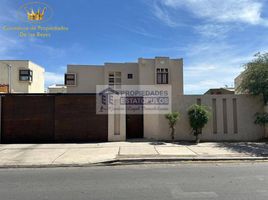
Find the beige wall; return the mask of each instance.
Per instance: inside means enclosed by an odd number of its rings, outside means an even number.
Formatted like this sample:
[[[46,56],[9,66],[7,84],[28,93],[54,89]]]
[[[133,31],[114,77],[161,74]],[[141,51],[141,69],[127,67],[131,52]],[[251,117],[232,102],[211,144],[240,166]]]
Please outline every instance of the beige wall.
[[[200,99],[202,104],[212,108],[212,102],[214,98],[216,102],[215,106],[217,111],[216,118],[217,124],[213,120],[212,116],[203,131],[202,140],[205,141],[253,141],[264,137],[265,128],[254,124],[254,116],[256,112],[263,112],[263,105],[260,98],[248,95],[183,95],[183,59],[170,59],[166,57],[157,57],[154,59],[148,59],[140,58],[137,63],[107,63],[102,66],[90,66],[68,65],[67,73],[77,73],[77,86],[67,86],[67,93],[78,92],[85,92],[96,93],[96,85],[108,84],[108,76],[109,72],[116,72],[120,71],[122,74],[122,84],[129,85],[152,85],[156,84],[156,68],[169,68],[169,83],[172,87],[172,111],[178,111],[182,114],[181,118],[176,127],[176,139],[181,140],[194,140],[194,137],[191,133],[192,131],[189,125],[187,111],[189,107]],[[162,140],[163,139],[170,139],[169,129],[167,121],[164,115],[160,114],[148,115],[144,115],[144,137],[150,139]],[[115,115],[109,115],[109,140],[125,140],[125,115],[116,118],[121,122],[115,122]],[[114,136],[115,124],[120,124],[120,135]],[[127,73],[133,73],[133,79],[127,79]],[[236,102],[236,107],[237,117],[235,117],[234,98]],[[223,99],[226,99],[226,109],[223,108]],[[226,112],[226,119],[225,121],[223,115],[224,109]],[[237,134],[234,127],[237,126]],[[217,129],[215,134],[214,129]],[[215,123],[217,127],[215,128]]]
[[[0,71],[1,69],[0,78],[0,83],[3,84],[7,84],[9,83],[8,76],[8,69],[6,64],[3,63],[7,63],[11,65],[11,91],[14,92],[20,92],[28,93],[29,91],[29,82],[19,81],[19,70],[22,69],[27,69],[28,67],[28,61],[0,61]]]
[[[2,122],[2,98],[0,95],[0,143],[1,145],[2,132],[1,133],[2,130],[2,126],[1,128]]]
[[[168,68],[169,70],[169,84],[172,85],[172,94],[174,95],[183,94],[183,59],[170,59],[167,57],[157,57],[154,59],[148,59],[140,58],[139,61],[139,84],[142,85],[152,85],[156,84],[156,68]]]
[[[104,70],[103,66],[82,65],[81,65],[68,65],[67,68],[67,73],[75,73],[76,75],[76,86],[67,86],[67,93],[96,93],[96,85],[103,85],[104,83]]]
[[[121,72],[121,79],[122,85],[138,85],[139,83],[139,78],[138,80],[139,75],[138,68],[138,64],[136,63],[105,63],[104,72],[104,77],[105,77],[104,81],[104,85],[108,85],[108,82],[109,72]],[[128,74],[133,74],[133,79],[128,79]]]
[[[245,95],[178,95],[175,101],[173,99],[173,111],[178,111],[182,114],[181,118],[176,127],[176,134],[175,138],[178,140],[194,140],[194,137],[191,133],[191,129],[189,125],[188,119],[187,110],[191,105],[197,102],[197,99],[201,99],[202,104],[206,105],[212,109],[212,99],[216,99],[217,117],[217,133],[213,134],[213,117],[211,116],[210,120],[203,130],[202,141],[252,141],[257,140],[264,137],[264,128],[260,126],[254,124],[254,114],[257,112],[262,112],[263,106],[261,99],[253,96]],[[145,138],[156,139],[170,139],[169,130],[167,121],[163,115],[144,115],[144,133]],[[227,133],[224,133],[223,120],[223,99],[226,99],[227,110]],[[236,99],[237,103],[237,133],[234,133],[233,103],[233,99]]]
[[[36,64],[35,64],[30,61],[25,60],[25,61],[18,60],[16,61],[9,61],[11,60],[5,61],[1,61],[0,59],[0,84],[7,84],[9,83],[8,76],[8,69],[6,63],[10,64],[12,66],[11,69],[11,91],[15,93],[44,93],[44,69]],[[22,69],[31,69],[33,72],[33,80],[32,82],[24,81],[20,81],[19,78],[19,70]]]
[[[77,82],[76,81],[76,86],[67,86],[67,93],[96,93],[96,85],[108,85],[108,82],[109,72],[121,72],[121,78],[122,84],[129,85],[137,85],[138,83],[138,64],[136,63],[105,63],[105,65],[98,66],[88,65],[68,65],[67,68],[67,73],[75,73]],[[133,79],[128,79],[127,75],[130,73],[133,74]]]
[[[64,86],[60,87],[62,86],[57,86],[59,87],[56,86],[54,87],[48,87],[48,93],[55,93],[53,94],[58,93],[67,93],[67,88]]]
[[[245,72],[244,70],[241,74],[234,79],[235,87],[235,94],[241,94],[241,93],[238,89],[240,85],[242,82],[242,80]]]
[[[67,65],[67,73],[76,73],[77,85],[75,86],[67,86],[67,93],[96,93],[96,85],[108,85],[109,72],[121,72],[121,85],[152,85],[156,84],[156,68],[169,68],[169,84],[172,85],[172,93],[175,95],[179,94],[183,94],[183,59],[170,59],[167,57],[157,57],[154,59],[148,59],[140,58],[137,63],[105,63],[105,65]],[[128,79],[127,74],[133,74],[133,79]]]
[[[120,99],[115,96],[114,95],[115,102],[115,106],[114,104],[113,110],[109,110],[108,113],[108,141],[125,141],[126,139],[126,112],[125,108],[127,108],[123,105],[120,105],[119,100]],[[114,111],[115,107],[120,107],[121,109],[121,111],[119,113]]]

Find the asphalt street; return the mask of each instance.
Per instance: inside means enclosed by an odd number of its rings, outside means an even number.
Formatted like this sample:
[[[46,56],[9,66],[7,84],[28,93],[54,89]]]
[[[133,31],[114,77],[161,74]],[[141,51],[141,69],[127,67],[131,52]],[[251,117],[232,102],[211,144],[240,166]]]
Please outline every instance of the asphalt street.
[[[0,200],[31,200],[52,199],[63,200],[76,199],[97,200],[141,199],[145,200],[186,199],[210,199],[229,200],[252,199],[261,200],[268,200],[268,163],[242,163],[232,164],[160,164],[140,165],[118,166],[71,168],[13,169],[0,169]]]

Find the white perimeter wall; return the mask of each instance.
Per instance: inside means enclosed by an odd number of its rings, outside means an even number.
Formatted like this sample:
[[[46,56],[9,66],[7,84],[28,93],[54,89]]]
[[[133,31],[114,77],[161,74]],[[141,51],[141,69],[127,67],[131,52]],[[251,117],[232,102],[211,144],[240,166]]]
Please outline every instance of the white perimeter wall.
[[[257,112],[263,112],[264,110],[263,104],[260,98],[248,95],[178,95],[172,103],[173,104],[172,109],[181,113],[181,117],[176,126],[176,133],[175,138],[178,140],[194,140],[194,138],[188,119],[187,111],[189,107],[200,99],[202,104],[208,106],[211,110],[212,114],[208,123],[203,130],[202,141],[252,141],[260,139],[264,137],[264,127],[259,126],[254,124],[254,114]],[[170,139],[168,123],[164,115],[144,115],[144,137],[149,139],[164,140]],[[226,107],[224,108],[223,101],[226,101]],[[214,107],[212,101],[216,102]],[[235,117],[235,112],[237,112],[237,117]],[[234,108],[236,103],[236,109]],[[216,108],[216,113],[214,112]]]

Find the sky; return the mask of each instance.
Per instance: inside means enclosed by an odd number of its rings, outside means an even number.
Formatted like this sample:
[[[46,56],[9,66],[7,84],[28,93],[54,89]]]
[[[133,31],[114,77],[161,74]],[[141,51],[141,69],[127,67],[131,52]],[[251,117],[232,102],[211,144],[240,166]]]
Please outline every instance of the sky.
[[[136,62],[138,58],[153,58],[157,56],[167,56],[173,58],[184,58],[184,94],[202,94],[210,88],[233,86],[235,77],[244,69],[244,64],[253,59],[254,54],[258,52],[268,52],[268,0],[133,0],[53,0],[39,1],[48,4],[53,11],[53,15],[50,20],[41,24],[43,26],[64,26],[70,29],[64,32],[53,32],[50,38],[19,37],[16,31],[3,31],[2,26],[32,26],[27,22],[21,21],[18,17],[19,8],[24,4],[33,1],[11,0],[0,0],[0,60],[15,59],[30,60],[44,67],[46,71],[45,76],[46,86],[56,83],[62,83],[67,64],[102,64],[106,62]]]

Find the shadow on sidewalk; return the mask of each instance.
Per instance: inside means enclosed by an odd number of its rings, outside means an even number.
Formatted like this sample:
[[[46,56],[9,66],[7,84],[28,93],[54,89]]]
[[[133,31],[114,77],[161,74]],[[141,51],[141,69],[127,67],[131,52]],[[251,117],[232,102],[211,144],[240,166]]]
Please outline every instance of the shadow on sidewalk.
[[[233,151],[234,152],[246,154],[253,156],[262,157],[268,157],[268,142],[223,142],[221,143],[215,143],[212,147],[224,149]],[[171,144],[181,146],[185,146],[192,147],[190,146],[203,147],[201,146],[205,147],[206,146],[206,142],[205,142],[198,144],[193,143],[195,142],[183,141],[178,141],[174,142],[166,141],[155,141],[148,144],[153,145],[164,145]]]
[[[242,142],[240,143],[217,143],[216,147],[223,148],[238,152],[239,153],[244,153],[249,154],[253,156],[257,156],[268,157],[268,143],[252,143]]]

